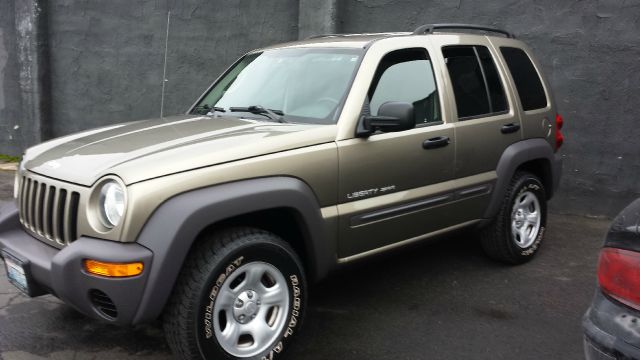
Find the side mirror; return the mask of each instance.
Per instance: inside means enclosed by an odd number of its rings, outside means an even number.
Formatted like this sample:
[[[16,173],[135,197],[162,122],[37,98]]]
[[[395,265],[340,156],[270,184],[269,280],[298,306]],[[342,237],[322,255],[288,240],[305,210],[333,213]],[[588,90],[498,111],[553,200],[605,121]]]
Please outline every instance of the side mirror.
[[[363,116],[358,126],[356,135],[359,137],[365,137],[369,136],[377,131],[386,132],[396,132],[411,129],[415,127],[414,108],[412,104],[405,102],[398,102],[390,101],[382,104],[379,109],[377,116]]]

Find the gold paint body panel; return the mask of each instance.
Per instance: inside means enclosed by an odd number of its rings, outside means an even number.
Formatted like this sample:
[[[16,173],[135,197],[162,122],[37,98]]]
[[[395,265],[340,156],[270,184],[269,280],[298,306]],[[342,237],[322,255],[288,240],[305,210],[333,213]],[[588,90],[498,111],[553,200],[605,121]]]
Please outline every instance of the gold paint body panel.
[[[272,46],[266,49],[294,47],[367,48],[344,103],[338,122],[334,125],[283,124],[243,119],[228,116],[212,117],[188,115],[134,122],[98,129],[53,140],[31,148],[25,154],[20,174],[30,172],[70,184],[81,194],[78,215],[78,235],[133,243],[157,207],[173,196],[192,190],[240,180],[274,176],[289,176],[305,181],[316,195],[328,233],[338,244],[336,257],[346,261],[417,240],[478,221],[486,209],[496,177],[496,163],[507,145],[525,138],[544,137],[551,143],[555,134],[544,129],[538,124],[555,111],[550,97],[548,109],[522,114],[498,46],[505,45],[528,49],[522,42],[511,39],[464,34],[413,35],[409,33],[389,33],[335,38],[322,38]],[[430,54],[439,96],[442,123],[401,132],[375,134],[367,138],[354,137],[365,98],[380,59],[392,50],[422,47]],[[493,55],[506,92],[510,110],[506,114],[461,122],[457,121],[455,101],[440,47],[458,44],[477,44],[487,46]],[[127,207],[121,224],[111,231],[98,232],[86,218],[96,214],[87,205],[97,181],[108,175],[117,176],[126,185]],[[405,211],[401,207],[450,193],[449,201]],[[439,149],[423,150],[423,140],[439,136],[450,137],[449,145]],[[500,135],[500,127],[507,122],[522,122],[522,130],[508,136]],[[391,190],[355,198],[347,195],[370,189],[380,189],[393,186]],[[354,218],[371,213],[379,219],[354,225]],[[471,196],[462,196],[461,191],[479,186],[488,188]],[[388,208],[398,214],[386,217],[375,213]],[[549,95],[549,86],[545,81],[544,85]]]

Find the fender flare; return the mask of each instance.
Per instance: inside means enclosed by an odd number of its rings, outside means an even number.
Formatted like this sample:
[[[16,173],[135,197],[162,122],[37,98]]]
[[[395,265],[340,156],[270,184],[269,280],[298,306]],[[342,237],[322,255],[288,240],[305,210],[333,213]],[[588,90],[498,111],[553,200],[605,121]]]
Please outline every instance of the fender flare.
[[[483,217],[487,219],[492,219],[498,212],[505,195],[508,187],[518,167],[529,161],[542,159],[548,162],[551,177],[550,182],[551,186],[546,190],[550,199],[558,185],[562,166],[562,161],[557,157],[552,148],[547,141],[541,138],[535,138],[517,142],[507,147],[500,158],[496,169],[497,177],[494,190],[488,207]]]
[[[281,176],[252,179],[212,186],[183,193],[171,198],[158,207],[145,225],[137,239],[138,243],[150,249],[153,253],[153,260],[144,293],[133,322],[140,323],[154,319],[160,315],[170,295],[190,249],[199,234],[210,225],[237,216],[257,211],[279,208],[287,208],[293,210],[302,223],[306,256],[312,279],[321,279],[336,265],[336,248],[335,239],[328,239],[317,198],[309,186],[297,178]]]

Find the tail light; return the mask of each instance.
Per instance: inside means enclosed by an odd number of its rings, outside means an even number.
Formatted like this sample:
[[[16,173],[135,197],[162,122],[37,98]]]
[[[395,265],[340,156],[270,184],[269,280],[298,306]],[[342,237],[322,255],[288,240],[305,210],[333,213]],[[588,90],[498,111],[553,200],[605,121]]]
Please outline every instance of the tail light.
[[[600,286],[603,292],[613,298],[633,308],[640,309],[640,253],[622,249],[604,247],[600,254],[598,269],[598,278]]]
[[[561,115],[560,114],[556,114],[556,130],[555,137],[556,147],[556,151],[562,146],[564,141],[564,137],[562,133],[561,134],[561,130],[563,126],[563,119]]]

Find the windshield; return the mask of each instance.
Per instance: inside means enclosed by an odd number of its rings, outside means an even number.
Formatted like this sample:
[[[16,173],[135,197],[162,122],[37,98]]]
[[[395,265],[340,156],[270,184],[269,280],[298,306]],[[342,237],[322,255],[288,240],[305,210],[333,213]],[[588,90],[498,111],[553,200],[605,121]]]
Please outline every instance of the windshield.
[[[330,49],[297,48],[271,50],[247,55],[232,68],[217,82],[191,112],[198,114],[211,114],[215,112],[238,112],[244,117],[248,117],[264,119],[266,117],[256,116],[259,112],[247,110],[265,109],[282,116],[282,122],[296,122],[326,124],[336,124],[339,109],[348,90],[363,51],[362,49]]]

